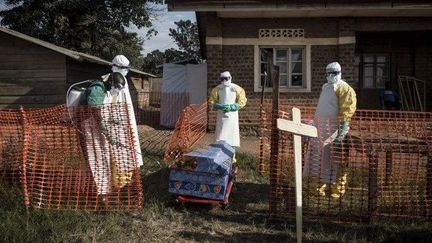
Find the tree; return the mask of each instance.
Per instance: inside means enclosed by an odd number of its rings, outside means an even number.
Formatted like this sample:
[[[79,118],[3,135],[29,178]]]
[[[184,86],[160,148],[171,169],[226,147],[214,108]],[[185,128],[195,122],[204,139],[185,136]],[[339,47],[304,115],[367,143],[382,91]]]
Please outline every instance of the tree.
[[[174,23],[177,25],[176,29],[169,28],[169,34],[174,40],[178,46],[180,50],[184,52],[184,56],[187,58],[191,58],[197,60],[201,60],[200,46],[197,23],[190,20],[181,20]]]
[[[163,64],[165,61],[165,53],[160,51],[161,50],[155,50],[151,52],[147,54],[147,55],[143,60],[142,70],[157,75],[161,75],[161,70],[157,68],[157,66]]]
[[[158,11],[148,3],[162,4],[164,0],[66,0],[59,1],[43,0],[6,0],[5,2],[10,8],[0,11],[1,24],[12,29],[66,48],[90,54],[109,60],[114,56],[121,53],[127,56],[131,61],[134,66],[139,67],[142,61],[140,57],[142,48],[143,40],[135,33],[128,32],[126,29],[131,23],[139,28],[145,27],[152,28],[150,17]],[[151,29],[149,35],[155,30]]]
[[[155,50],[147,54],[147,55],[143,60],[143,62],[142,69],[146,71],[147,72],[157,75],[161,75],[162,73],[162,68],[156,66],[158,66],[167,63],[174,62],[186,59],[184,55],[185,55],[185,53],[181,51],[177,50],[173,48],[170,48],[162,52],[159,50]]]
[[[177,25],[176,29],[169,28],[170,34],[168,34],[172,37],[179,48],[179,50],[172,48],[168,49],[163,52],[156,50],[149,53],[143,60],[143,64],[142,69],[146,71],[157,75],[161,75],[162,69],[156,67],[158,66],[167,63],[179,61],[189,59],[193,59],[197,61],[201,61],[200,48],[199,41],[198,30],[196,22],[192,22],[189,20],[181,20],[174,23]]]

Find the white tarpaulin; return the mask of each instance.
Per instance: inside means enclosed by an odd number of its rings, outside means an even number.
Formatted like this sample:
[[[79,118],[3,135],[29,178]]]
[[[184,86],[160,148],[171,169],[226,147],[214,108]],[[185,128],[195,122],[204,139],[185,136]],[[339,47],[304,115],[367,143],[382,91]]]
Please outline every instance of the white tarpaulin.
[[[178,64],[163,64],[163,72],[161,96],[161,106],[160,125],[168,127],[174,127],[176,122],[182,111],[188,104],[200,104],[206,101],[207,97],[207,64],[188,64],[184,65]]]

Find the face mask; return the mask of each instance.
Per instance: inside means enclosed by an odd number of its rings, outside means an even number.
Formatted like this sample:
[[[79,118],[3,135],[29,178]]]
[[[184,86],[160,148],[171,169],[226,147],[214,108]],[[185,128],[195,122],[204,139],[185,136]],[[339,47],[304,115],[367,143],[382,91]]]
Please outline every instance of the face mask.
[[[111,91],[112,95],[118,95],[121,90],[121,89],[116,88],[112,88]]]
[[[222,84],[225,86],[229,86],[231,83],[231,77],[221,77]]]
[[[121,72],[120,73],[124,76],[126,77],[127,73],[128,75],[129,70],[127,69],[123,69],[119,71]]]
[[[114,66],[112,68],[112,72],[118,72],[122,74],[122,75],[126,77],[127,73],[128,75],[129,69],[127,68],[121,68]]]
[[[337,83],[341,78],[341,74],[328,74],[326,77],[328,83],[333,84]]]

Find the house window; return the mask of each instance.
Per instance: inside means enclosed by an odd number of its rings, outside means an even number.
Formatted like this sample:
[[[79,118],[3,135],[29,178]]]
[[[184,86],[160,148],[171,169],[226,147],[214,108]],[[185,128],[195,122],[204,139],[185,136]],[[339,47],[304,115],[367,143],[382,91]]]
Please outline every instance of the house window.
[[[305,47],[263,47],[259,49],[260,63],[259,67],[260,79],[259,89],[262,89],[263,86],[267,88],[272,87],[272,71],[273,65],[278,65],[280,70],[279,79],[281,91],[288,90],[288,89],[295,90],[303,89],[307,88],[306,74]],[[266,78],[265,72],[267,74]]]
[[[355,57],[355,80],[359,87],[367,89],[384,88],[385,82],[389,81],[390,67],[389,56],[385,54],[357,54]]]

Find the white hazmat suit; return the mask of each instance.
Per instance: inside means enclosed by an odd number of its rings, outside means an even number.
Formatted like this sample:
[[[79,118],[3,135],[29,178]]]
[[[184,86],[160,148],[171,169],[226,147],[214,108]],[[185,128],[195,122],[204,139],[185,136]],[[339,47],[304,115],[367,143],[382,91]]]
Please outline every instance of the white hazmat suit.
[[[341,67],[339,63],[334,62],[327,65],[326,69],[327,77],[327,82],[323,85],[314,117],[314,123],[318,130],[318,137],[310,140],[308,152],[306,154],[304,172],[306,176],[313,176],[318,178],[319,184],[317,189],[321,195],[325,196],[326,192],[327,184],[330,184],[331,191],[330,195],[335,198],[340,197],[345,191],[346,180],[347,175],[339,169],[341,161],[334,161],[341,158],[332,157],[331,145],[335,142],[342,142],[347,134],[349,127],[349,121],[353,115],[356,109],[356,96],[355,92],[346,82],[341,79]]]
[[[232,78],[229,72],[226,71],[220,74],[221,84],[212,89],[209,99],[209,105],[218,110],[216,123],[215,138],[216,142],[220,141],[224,141],[233,146],[240,147],[240,140],[239,121],[238,110],[244,107],[247,101],[244,89],[237,85],[231,82]]]
[[[112,85],[110,90],[100,90],[94,91],[96,99],[103,99],[103,102],[97,101],[95,105],[101,105],[121,103],[125,103],[127,106],[102,106],[99,119],[92,117],[84,121],[82,125],[86,142],[86,150],[90,168],[96,184],[97,190],[99,195],[105,195],[111,191],[112,186],[118,187],[122,187],[129,183],[131,179],[134,166],[133,161],[136,161],[139,167],[143,164],[134,111],[127,81],[124,75],[127,75],[129,66],[129,60],[122,55],[118,55],[113,60],[112,74],[107,74],[102,77],[102,82],[110,82],[112,75],[120,73],[124,81],[124,86],[118,86]],[[131,148],[131,141],[128,141],[128,135],[132,135],[135,145]],[[127,108],[127,112],[129,120],[126,121],[123,116],[125,107]],[[87,96],[87,104],[91,105],[95,99]],[[130,124],[131,132],[126,129]],[[104,85],[99,85],[101,89]],[[135,160],[131,159],[135,156]]]

